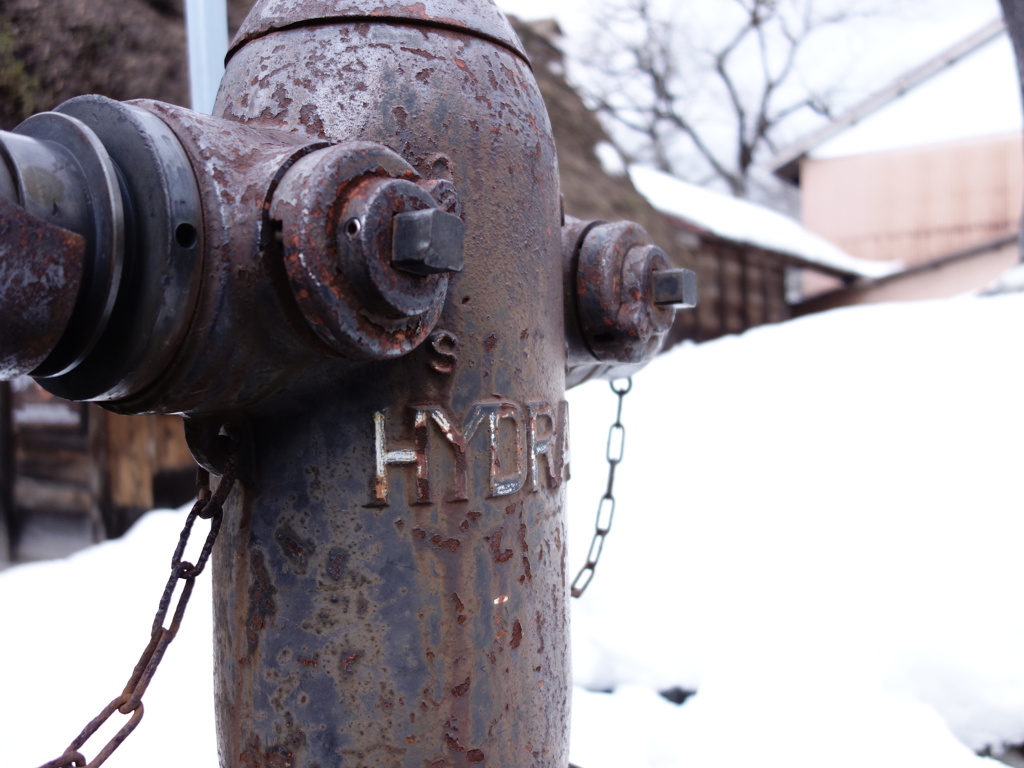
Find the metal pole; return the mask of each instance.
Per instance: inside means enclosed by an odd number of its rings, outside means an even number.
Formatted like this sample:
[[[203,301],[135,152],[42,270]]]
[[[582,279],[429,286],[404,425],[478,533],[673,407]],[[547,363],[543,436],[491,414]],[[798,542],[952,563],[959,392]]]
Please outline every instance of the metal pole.
[[[206,114],[212,113],[221,77],[224,71],[224,60],[227,52],[228,34],[226,0],[185,0],[186,29],[188,45],[189,76],[191,109]]]
[[[7,382],[0,382],[0,570],[9,564],[13,554],[11,543],[13,514],[14,450],[13,442],[11,385]]]

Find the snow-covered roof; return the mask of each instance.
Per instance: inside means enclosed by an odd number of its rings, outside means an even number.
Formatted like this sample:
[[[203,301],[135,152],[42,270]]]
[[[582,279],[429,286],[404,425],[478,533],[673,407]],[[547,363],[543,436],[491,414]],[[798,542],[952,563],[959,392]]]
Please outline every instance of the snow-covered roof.
[[[753,246],[785,256],[812,268],[849,277],[880,278],[899,271],[903,265],[899,262],[868,261],[851,255],[786,216],[761,206],[690,184],[665,173],[640,166],[631,166],[630,176],[636,189],[659,211],[681,221],[699,233],[711,234],[720,238]]]

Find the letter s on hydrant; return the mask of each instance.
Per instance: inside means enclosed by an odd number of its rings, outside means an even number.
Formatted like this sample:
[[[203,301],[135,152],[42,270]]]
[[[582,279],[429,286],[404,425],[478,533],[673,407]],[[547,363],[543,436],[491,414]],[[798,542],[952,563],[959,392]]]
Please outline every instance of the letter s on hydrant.
[[[223,469],[218,436],[227,432],[241,445],[241,491],[230,497],[215,558],[216,696],[222,766],[566,767],[570,686],[563,480],[567,474],[565,385],[641,366],[655,354],[678,306],[694,304],[693,274],[674,268],[638,225],[566,220],[561,209],[555,149],[545,109],[520,42],[490,0],[426,0],[415,3],[338,0],[259,0],[233,42],[213,118],[152,100],[120,103],[96,96],[75,98],[0,135],[0,328],[0,378],[28,373],[61,398],[92,400],[120,413],[181,412],[196,459],[215,472]]]

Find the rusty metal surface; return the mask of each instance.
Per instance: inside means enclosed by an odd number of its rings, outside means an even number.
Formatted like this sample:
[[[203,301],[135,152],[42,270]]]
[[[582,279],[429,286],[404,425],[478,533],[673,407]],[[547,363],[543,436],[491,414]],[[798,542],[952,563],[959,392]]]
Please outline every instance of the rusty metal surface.
[[[526,61],[526,55],[518,37],[505,17],[491,0],[420,0],[416,2],[396,2],[392,0],[376,0],[371,2],[347,0],[259,0],[243,23],[232,42],[229,58],[248,42],[273,32],[300,26],[322,26],[331,24],[364,22],[407,24],[446,28],[462,33],[474,34],[506,47]]]
[[[215,570],[218,731],[223,766],[534,767],[568,764],[569,673],[563,488],[566,428],[558,186],[554,147],[540,95],[525,63],[505,47],[443,28],[359,22],[294,28],[251,40],[231,58],[216,108],[226,117],[259,128],[282,128],[303,137],[380,142],[404,157],[424,179],[457,189],[465,224],[465,270],[451,277],[441,318],[424,343],[396,361],[336,363],[249,414],[256,463],[242,501],[228,508]]]
[[[654,272],[671,270],[671,266],[665,253],[651,242],[650,237],[642,228],[631,222],[619,222],[612,224],[600,224],[587,230],[575,257],[575,275],[576,307],[583,338],[594,359],[604,363],[643,363],[653,359],[674,318],[674,308],[655,304],[653,286]]]
[[[283,259],[291,291],[304,317],[316,334],[338,354],[359,358],[385,359],[404,355],[424,341],[440,317],[448,285],[447,271],[418,275],[394,267],[394,233],[404,212],[422,211],[451,216],[438,210],[437,202],[427,189],[416,184],[420,176],[397,155],[381,145],[360,142],[339,145],[303,158],[291,168],[275,191],[269,214],[283,244]]]
[[[52,352],[63,335],[73,312],[84,270],[87,245],[82,236],[39,219],[5,197],[0,196],[0,286],[4,287],[0,305],[0,378],[7,379],[30,372]]]
[[[88,249],[85,276],[73,319],[54,352],[32,374],[38,376],[57,375],[74,367],[92,351],[109,324],[123,275],[124,231],[124,206],[115,167],[96,133],[74,117],[52,111],[31,116],[15,129],[15,133],[28,135],[51,148],[59,147],[69,158],[67,165],[77,171],[44,186],[45,191],[34,193],[27,192],[35,185],[27,183],[36,167],[29,165],[18,186],[27,193],[21,202],[28,204],[28,199],[44,205],[53,200],[53,208],[42,208],[39,215],[60,224],[64,213],[74,206],[81,208],[85,221],[68,226],[85,235]],[[55,186],[60,192],[51,191]]]
[[[281,265],[265,257],[265,247],[273,238],[267,224],[267,209],[272,191],[289,165],[304,155],[324,146],[323,142],[275,131],[269,132],[152,101],[132,102],[166,123],[184,147],[196,171],[202,205],[203,272],[192,312],[180,307],[176,322],[185,326],[184,337],[171,364],[148,372],[151,384],[107,405],[118,412],[209,412],[243,408],[276,392],[323,357],[324,350],[307,328],[290,298],[280,294],[284,283]]]
[[[0,149],[11,173],[17,203],[29,214],[53,225],[82,235],[85,240],[85,253],[78,282],[66,287],[75,303],[72,318],[65,324],[65,331],[45,359],[32,369],[34,376],[45,376],[59,374],[77,365],[95,346],[108,325],[122,275],[124,233],[124,212],[116,171],[100,140],[88,126],[71,116],[48,112],[32,116],[10,133],[0,133]],[[37,256],[12,253],[11,258],[34,260]]]
[[[145,111],[100,96],[83,96],[59,105],[57,112],[78,119],[96,135],[118,173],[125,199],[124,253],[117,293],[111,305],[109,322],[91,350],[79,356],[77,365],[45,380],[42,386],[59,396],[71,399],[115,399],[147,386],[170,361],[182,341],[187,322],[195,306],[202,266],[201,216],[198,189],[186,154],[164,123]]]

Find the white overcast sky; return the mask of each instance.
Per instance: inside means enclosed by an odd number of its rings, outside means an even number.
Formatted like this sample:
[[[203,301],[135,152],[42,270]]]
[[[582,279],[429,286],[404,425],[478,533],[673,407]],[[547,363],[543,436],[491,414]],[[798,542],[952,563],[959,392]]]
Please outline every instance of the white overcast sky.
[[[903,73],[953,45],[1000,15],[999,0],[890,0],[876,4],[881,9],[875,17],[860,21],[818,41],[821,62],[815,74],[842,79],[843,98],[833,103],[840,111],[873,93]],[[951,110],[959,119],[927,107],[927,88],[906,103],[895,118],[904,132],[914,134],[914,143],[956,139],[962,135],[977,135],[976,125],[990,125],[991,133],[1018,128],[1020,108],[1012,55],[1007,44],[1001,46],[1007,50],[982,52],[972,66],[958,67],[960,80],[968,81],[961,95],[952,97],[965,108]],[[570,57],[570,77],[583,75],[572,67],[572,52],[584,49],[592,33],[589,10],[601,3],[596,0],[496,0],[504,12],[526,19],[556,18],[565,33],[563,48]],[[675,2],[705,29],[714,29],[716,15],[732,0],[662,0],[666,3]],[[883,134],[882,140],[869,135],[861,142],[860,130],[851,133],[850,140],[863,143],[835,149],[842,155],[848,150],[869,151],[887,136],[896,139],[892,126],[883,122],[874,130]],[[847,8],[850,0],[815,0],[825,7],[832,3]],[[814,122],[796,129],[797,134],[814,130]],[[930,138],[923,135],[942,127],[945,132]],[[949,91],[932,87],[944,98],[949,102]],[[920,120],[905,120],[910,112],[919,116]],[[991,60],[990,69],[984,69],[984,60]]]
[[[884,9],[875,21],[871,21],[852,33],[857,39],[854,44],[860,53],[864,76],[869,77],[881,71],[892,71],[896,75],[948,47],[1000,15],[999,0],[892,0],[879,6]],[[589,17],[588,11],[601,3],[591,0],[496,0],[499,7],[506,13],[525,19],[556,18],[567,36],[566,48],[571,52],[574,43],[578,43],[588,35]],[[687,0],[686,9],[708,19],[713,18],[717,8],[727,4],[727,0]],[[822,4],[846,5],[845,0],[821,0]]]
[[[893,32],[918,29],[920,40],[910,41],[902,37],[902,48],[915,47],[919,44],[937,44],[939,48],[951,43],[1000,14],[998,0],[894,0],[892,7],[901,6],[900,19],[893,21]],[[513,14],[525,19],[556,18],[569,36],[585,32],[588,18],[588,10],[597,4],[592,0],[497,0],[498,5],[506,14]],[[689,5],[713,13],[716,7],[724,4],[726,0],[688,0]],[[878,42],[888,44],[893,40],[885,39]],[[834,3],[838,0],[825,0]]]

